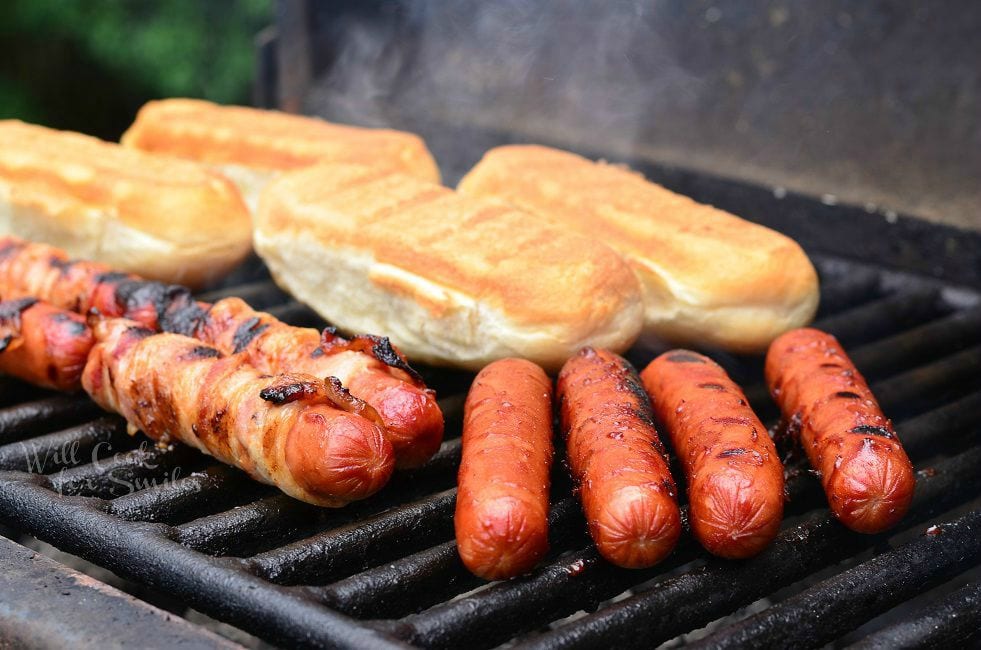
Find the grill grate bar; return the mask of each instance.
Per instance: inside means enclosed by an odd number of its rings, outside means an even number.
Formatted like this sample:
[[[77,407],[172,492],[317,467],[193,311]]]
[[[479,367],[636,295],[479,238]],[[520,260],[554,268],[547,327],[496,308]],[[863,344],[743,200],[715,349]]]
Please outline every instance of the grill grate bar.
[[[854,269],[850,272],[825,280],[826,274],[819,268],[822,284],[818,318],[825,318],[831,315],[845,311],[862,303],[872,301],[883,297],[880,274],[869,269]]]
[[[981,636],[981,582],[975,582],[949,594],[910,619],[888,627],[870,635],[848,647],[855,650],[890,650],[894,648],[961,647],[974,647]]]
[[[269,307],[265,311],[282,321],[298,327],[321,327],[325,324],[322,318],[305,305],[297,301],[293,300],[288,302]]]
[[[898,334],[861,347],[850,354],[857,367],[867,376],[884,376],[899,370],[949,354],[978,341],[981,330],[981,307],[955,312],[950,315]]]
[[[178,541],[189,548],[213,555],[247,554],[250,545],[261,543],[274,544],[284,537],[293,534],[305,525],[318,520],[322,512],[314,506],[306,504],[278,493],[246,505],[200,518],[175,527]]]
[[[211,303],[229,297],[239,298],[255,309],[261,310],[267,307],[282,304],[290,300],[290,296],[281,290],[272,281],[259,281],[215,290],[196,296],[197,300]]]
[[[924,457],[928,453],[961,445],[968,436],[964,435],[976,424],[975,419],[976,414],[981,412],[981,391],[962,398],[931,411],[902,422],[897,425],[900,439],[909,456],[915,459]]]
[[[981,363],[981,346],[976,346],[926,365],[916,368],[875,384],[873,390],[880,403],[889,405],[888,412],[892,415],[900,415],[913,414],[927,407],[939,398],[951,398],[958,397],[976,387],[979,379],[977,370]]]
[[[818,647],[837,638],[887,610],[955,576],[981,559],[981,510],[977,510],[956,519],[930,528],[926,534],[893,551],[885,553],[825,580],[752,617],[720,630],[692,646],[701,648],[786,647]]]
[[[0,445],[5,445],[35,436],[85,422],[94,418],[103,413],[99,407],[85,395],[63,395],[59,394],[0,409]]]
[[[200,516],[205,512],[221,508],[227,508],[245,499],[258,497],[258,493],[268,491],[269,488],[250,479],[243,473],[226,465],[213,465],[201,471],[179,479],[166,482],[118,497],[108,504],[109,513],[127,520],[172,523]]]
[[[93,463],[67,469],[51,477],[52,488],[61,495],[94,496],[105,499],[131,493],[157,485],[164,481],[177,480],[183,467],[192,467],[205,463],[205,457],[191,447],[180,445],[164,449],[142,442],[139,448],[112,456]]]
[[[892,334],[904,328],[916,325],[934,317],[944,314],[945,308],[939,299],[939,291],[931,289],[915,289],[908,292],[896,293],[822,319],[814,323],[813,327],[833,333],[846,348],[868,343],[883,336]]]
[[[569,648],[649,647],[706,624],[779,588],[882,542],[888,536],[869,536],[855,535],[843,527],[827,511],[817,511],[805,518],[800,525],[782,532],[762,554],[751,560],[735,563],[711,559],[705,566],[660,583],[654,589],[633,596],[588,616],[527,641],[525,647],[548,648]],[[976,448],[937,464],[929,474],[919,474],[916,494],[903,526],[908,528],[948,510],[976,494],[981,487],[981,474],[975,470],[981,459],[981,448]]]
[[[452,538],[453,534],[452,517],[455,504],[456,489],[454,488],[382,513],[255,556],[248,561],[249,569],[258,575],[278,584],[296,584],[301,581],[314,584],[346,572],[351,573],[365,568],[370,563],[379,563]]]
[[[122,446],[131,439],[126,433],[125,421],[115,416],[105,416],[84,424],[0,447],[0,470],[17,470],[33,473],[47,473],[60,469],[79,465],[82,459],[94,459],[104,446],[108,449]]]

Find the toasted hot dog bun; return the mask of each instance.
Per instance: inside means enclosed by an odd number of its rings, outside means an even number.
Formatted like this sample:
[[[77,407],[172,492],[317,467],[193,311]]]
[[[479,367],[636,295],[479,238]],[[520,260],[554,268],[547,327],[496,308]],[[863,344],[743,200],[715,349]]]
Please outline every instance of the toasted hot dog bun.
[[[261,189],[276,173],[308,166],[320,162],[351,162],[391,169],[438,183],[440,176],[435,162],[421,137],[410,133],[385,129],[373,129],[330,123],[320,119],[289,114],[281,112],[234,106],[222,106],[201,100],[167,99],[147,103],[140,110],[134,123],[121,139],[125,146],[189,159],[216,166],[237,184],[250,206],[254,208]]]
[[[198,287],[224,274],[246,257],[251,247],[250,216],[234,185],[222,176],[194,163],[134,151],[78,133],[58,131],[5,119],[0,122],[0,233],[46,242],[67,250],[71,255],[105,262],[123,271],[134,272],[155,279]]]
[[[642,307],[639,286],[628,266],[606,245],[545,224],[503,203],[463,196],[439,185],[399,174],[378,171],[362,165],[325,164],[283,175],[264,191],[255,220],[255,245],[278,283],[343,330],[385,332],[411,359],[477,369],[496,359],[519,356],[554,370],[583,344],[623,350],[635,339],[641,327]]]
[[[819,301],[816,271],[798,244],[779,233],[670,191],[621,166],[597,163],[568,152],[534,145],[515,145],[491,149],[460,183],[458,191],[471,196],[501,198],[528,212],[567,228],[601,239],[629,259],[645,290],[645,331],[671,342],[724,348],[735,352],[759,352],[783,332],[811,321]]]

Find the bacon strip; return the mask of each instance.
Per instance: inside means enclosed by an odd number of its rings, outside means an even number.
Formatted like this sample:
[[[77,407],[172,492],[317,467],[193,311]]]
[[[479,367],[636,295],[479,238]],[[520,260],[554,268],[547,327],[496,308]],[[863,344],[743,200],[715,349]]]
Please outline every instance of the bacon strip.
[[[70,260],[64,251],[47,245],[27,242],[13,237],[1,237],[0,242],[0,294],[6,298],[37,297],[55,306],[85,314],[95,313],[105,318],[125,317],[148,328],[192,336],[228,355],[242,353],[255,368],[270,374],[293,372],[310,374],[319,378],[336,377],[356,396],[371,405],[383,421],[400,467],[420,466],[436,452],[443,438],[444,420],[434,395],[385,337],[359,336],[347,341],[334,332],[288,326],[269,314],[256,311],[235,297],[209,304],[195,301],[187,288],[143,280],[133,275],[116,273],[102,263]]]
[[[90,353],[81,382],[85,389],[100,406],[123,415],[133,432],[138,429],[162,443],[177,440],[242,469],[257,480],[273,485],[301,501],[335,508],[377,492],[389,479],[395,465],[392,449],[380,426],[363,417],[337,408],[357,409],[352,399],[334,400],[337,388],[306,374],[265,375],[248,364],[241,354],[223,357],[219,351],[192,338],[170,333],[157,334],[133,321],[104,318],[93,327],[98,342]]]

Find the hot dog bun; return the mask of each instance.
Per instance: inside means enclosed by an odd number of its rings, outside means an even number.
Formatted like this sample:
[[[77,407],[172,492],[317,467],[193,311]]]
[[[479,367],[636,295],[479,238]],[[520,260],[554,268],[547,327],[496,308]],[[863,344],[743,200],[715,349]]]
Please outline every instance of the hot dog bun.
[[[222,176],[194,163],[146,154],[77,133],[58,131],[13,120],[2,120],[0,128],[0,233],[46,242],[67,250],[71,255],[103,261],[123,271],[136,272],[155,279],[198,287],[228,271],[246,256],[251,248],[250,215],[234,186]]]
[[[521,209],[571,229],[600,238],[626,257],[642,282],[645,298],[645,331],[672,342],[718,347],[738,352],[759,352],[783,332],[812,320],[819,299],[816,272],[798,243],[776,232],[672,192],[623,167],[591,161],[569,152],[532,145],[515,145],[491,149],[460,183],[459,191],[470,196],[503,198]]]
[[[545,224],[501,202],[462,196],[440,185],[359,165],[325,164],[283,175],[264,190],[255,220],[255,245],[277,282],[341,329],[385,332],[411,359],[477,369],[496,359],[519,355],[554,370],[580,346],[591,344],[622,350],[634,340],[641,326],[642,306],[638,282],[620,257],[605,245]]]
[[[262,187],[278,172],[304,167],[320,162],[350,162],[388,168],[437,183],[440,177],[435,161],[421,138],[411,133],[385,129],[372,129],[330,123],[320,119],[289,114],[281,112],[234,106],[222,106],[201,100],[181,99],[150,101],[141,108],[134,123],[121,139],[125,146],[189,159],[216,166],[237,183],[250,206],[254,207]]]

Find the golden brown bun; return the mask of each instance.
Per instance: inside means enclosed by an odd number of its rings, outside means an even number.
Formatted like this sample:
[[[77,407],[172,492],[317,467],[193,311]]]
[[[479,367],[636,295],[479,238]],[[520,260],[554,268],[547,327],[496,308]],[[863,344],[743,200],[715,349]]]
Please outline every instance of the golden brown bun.
[[[134,123],[122,137],[122,143],[129,147],[168,154],[217,166],[238,184],[247,200],[254,202],[263,186],[275,173],[304,167],[320,162],[348,162],[388,168],[427,180],[439,182],[439,171],[423,140],[418,135],[394,130],[364,128],[330,123],[320,119],[289,114],[281,112],[234,106],[223,106],[200,100],[182,99],[150,101],[141,108]]]
[[[521,145],[494,148],[462,179],[457,190],[473,197],[496,197],[561,226],[601,239],[625,256],[639,276],[645,292],[645,331],[672,342],[716,346],[739,352],[760,352],[780,333],[805,324],[813,318],[819,298],[816,271],[799,245],[784,235],[674,193],[621,166],[593,162],[572,153],[540,146]]]
[[[105,262],[122,271],[135,272],[147,277],[196,287],[217,278],[238,264],[251,249],[251,227],[249,213],[233,184],[220,175],[193,163],[131,150],[81,134],[54,130],[6,119],[0,122],[0,232],[63,247],[73,256]]]
[[[517,355],[554,370],[581,346],[590,345],[622,350],[634,340],[641,328],[642,308],[639,284],[627,265],[611,249],[592,240],[544,225],[534,218],[501,202],[465,197],[440,185],[359,165],[327,164],[285,174],[270,184],[263,193],[255,222],[255,246],[280,284],[341,329],[388,334],[412,359],[477,369],[495,359]]]

